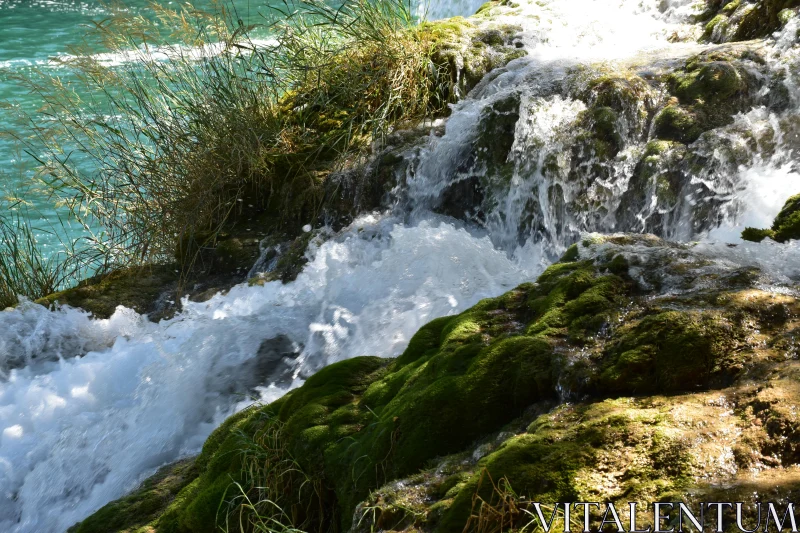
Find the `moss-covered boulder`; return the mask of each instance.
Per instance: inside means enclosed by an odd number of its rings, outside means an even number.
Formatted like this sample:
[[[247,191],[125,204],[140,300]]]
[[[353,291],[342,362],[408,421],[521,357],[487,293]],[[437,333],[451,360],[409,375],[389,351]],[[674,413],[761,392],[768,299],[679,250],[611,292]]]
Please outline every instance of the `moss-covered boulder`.
[[[659,139],[678,141],[686,144],[694,142],[703,132],[732,123],[736,113],[748,110],[760,103],[760,91],[767,78],[762,73],[764,61],[756,52],[745,49],[712,50],[691,57],[679,68],[668,73],[663,78],[673,98],[655,117],[655,134]],[[777,100],[772,104],[780,105]]]
[[[438,68],[440,75],[449,77],[450,97],[453,102],[462,98],[471,90],[491,71],[525,55],[525,51],[516,46],[521,27],[493,21],[491,15],[492,9],[501,2],[490,2],[479,18],[464,19],[460,17],[456,17],[442,21],[426,22],[421,27],[422,34],[433,43],[432,63]]]
[[[782,209],[776,217],[771,228],[769,229],[746,228],[741,235],[743,239],[756,242],[760,242],[768,237],[778,242],[785,242],[794,239],[800,239],[800,194],[788,199]]]
[[[800,0],[758,0],[754,1],[738,0],[706,0],[706,8],[699,18],[705,23],[703,39],[713,42],[739,41],[765,37],[782,28],[791,17],[795,16],[800,5]]]
[[[749,505],[773,493],[780,500],[800,488],[794,467],[800,443],[794,413],[800,400],[797,332],[800,325],[800,303],[794,298],[750,288],[757,276],[751,271],[727,268],[683,246],[665,246],[657,240],[627,236],[600,239],[587,247],[610,268],[637,278],[639,288],[650,287],[631,299],[622,319],[601,329],[600,340],[587,345],[559,381],[565,389],[591,391],[542,415],[542,405],[533,404],[523,415],[459,453],[441,459],[419,473],[376,489],[356,510],[357,531],[369,531],[377,527],[391,530],[453,532],[481,529],[511,530],[531,524],[530,502],[615,502],[625,524],[629,502],[679,501],[695,504],[723,494]],[[586,255],[582,244],[570,252],[570,258]],[[642,527],[652,525],[652,513],[643,516]],[[674,386],[685,392],[667,395],[660,394]],[[625,369],[625,376],[617,371],[617,363]],[[668,369],[658,362],[669,359]]]
[[[652,237],[621,235],[590,239],[572,248],[536,281],[487,300],[459,315],[437,319],[422,328],[396,360],[358,357],[323,368],[302,386],[268,406],[251,408],[231,418],[210,437],[194,464],[196,475],[175,497],[165,498],[160,510],[138,510],[149,484],[129,498],[115,502],[81,524],[77,532],[110,531],[99,526],[98,516],[111,513],[125,518],[112,531],[125,531],[147,522],[148,531],[183,533],[211,532],[227,520],[273,520],[306,531],[380,528],[462,531],[480,502],[492,502],[496,488],[506,486],[537,501],[680,497],[695,486],[701,469],[711,463],[713,476],[723,477],[767,456],[779,457],[779,465],[793,461],[800,450],[800,434],[793,430],[791,409],[767,398],[752,380],[784,375],[784,366],[793,365],[800,304],[790,296],[778,296],[751,288],[759,275],[751,269],[720,262],[687,246],[669,244]],[[800,400],[783,377],[768,397]],[[743,417],[720,416],[734,397]],[[737,429],[762,419],[763,433],[746,433]],[[739,455],[712,462],[736,445]],[[700,439],[688,438],[707,419]],[[769,435],[785,435],[777,449]],[[549,411],[567,398],[576,403]],[[711,437],[721,431],[728,436],[723,443]]]
[[[788,200],[773,222],[772,230],[774,233],[774,241],[783,242],[793,239],[800,239],[800,195],[795,195]]]

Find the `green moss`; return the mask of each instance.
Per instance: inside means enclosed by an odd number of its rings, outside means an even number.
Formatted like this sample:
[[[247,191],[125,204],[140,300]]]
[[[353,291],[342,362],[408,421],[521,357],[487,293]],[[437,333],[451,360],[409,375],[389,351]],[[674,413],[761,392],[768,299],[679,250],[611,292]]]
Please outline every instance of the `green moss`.
[[[767,238],[774,238],[774,232],[770,229],[758,229],[756,228],[748,227],[742,232],[741,237],[742,239],[754,242],[760,242]]]
[[[597,392],[639,394],[660,391],[667,392],[708,387],[714,379],[729,383],[742,367],[742,356],[735,349],[737,341],[744,335],[730,321],[716,313],[664,311],[636,320],[631,320],[621,327],[600,363],[601,371],[596,380]]]
[[[56,303],[79,307],[88,311],[98,318],[109,318],[120,305],[133,309],[140,313],[146,313],[152,311],[159,296],[177,283],[179,276],[173,265],[151,266],[116,271],[110,274],[83,281],[77,287],[52,294],[35,302],[48,307]]]
[[[158,473],[148,479],[132,494],[105,506],[85,520],[69,529],[69,533],[90,533],[111,531],[145,533],[153,523],[175,499],[178,493],[188,485],[198,474],[194,461],[190,459],[160,469]]]
[[[503,3],[499,0],[490,0],[479,7],[475,14],[476,15],[481,15],[489,13],[493,8]]]
[[[561,257],[560,262],[565,263],[572,262],[576,261],[579,257],[579,249],[577,244],[572,244],[567,250]]]
[[[773,223],[772,229],[775,235],[774,239],[779,242],[784,242],[794,239],[800,239],[800,194],[790,198],[785,204]]]
[[[778,20],[781,26],[783,26],[791,20],[798,15],[797,12],[788,8],[785,8],[778,13]]]
[[[723,7],[721,12],[725,14],[731,14],[735,12],[742,4],[742,0],[733,0],[726,3]]]
[[[691,110],[678,105],[669,105],[662,110],[655,118],[655,133],[661,140],[672,140],[687,144],[695,141],[705,130],[696,114]]]
[[[771,229],[766,229],[746,228],[742,233],[742,239],[756,242],[760,242],[768,237],[778,242],[785,242],[795,239],[800,239],[800,195],[796,195],[788,199],[782,209],[776,217],[774,221]]]

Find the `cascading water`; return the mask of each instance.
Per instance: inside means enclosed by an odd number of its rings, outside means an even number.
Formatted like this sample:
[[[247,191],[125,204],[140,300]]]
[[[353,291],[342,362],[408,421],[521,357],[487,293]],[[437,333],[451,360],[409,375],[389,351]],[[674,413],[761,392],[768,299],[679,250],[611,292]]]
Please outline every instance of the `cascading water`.
[[[643,107],[664,105],[665,94],[649,87],[615,114],[613,155],[601,158],[599,145],[589,145],[585,130],[597,126],[600,116],[585,121],[593,97],[578,99],[595,73],[654,69],[702,50],[703,46],[670,42],[699,31],[687,22],[692,1],[547,0],[524,5],[506,21],[523,26],[518,42],[529,54],[490,74],[469,96],[455,106],[443,133],[408,151],[409,170],[399,185],[397,206],[388,212],[363,216],[325,242],[311,242],[308,264],[294,283],[271,282],[261,287],[239,286],[204,303],[186,303],[180,315],[157,324],[122,308],[110,320],[95,320],[72,308],[50,311],[30,303],[0,314],[0,530],[18,532],[60,532],[129,490],[160,465],[197,452],[210,431],[227,416],[255,400],[271,401],[324,365],[356,355],[394,356],[401,352],[413,333],[430,319],[464,310],[486,296],[495,296],[534,277],[584,232],[651,231],[673,239],[705,238],[702,251],[721,260],[759,265],[773,279],[797,278],[800,251],[796,245],[740,243],[742,224],[767,225],[789,194],[800,191],[797,149],[783,124],[797,112],[796,90],[781,111],[759,105],[737,116],[733,124],[711,130],[685,148],[703,166],[678,166],[676,194],[659,193],[670,157],[658,159],[644,181],[636,182],[637,162],[648,148],[654,127]],[[799,64],[795,22],[768,49],[760,72],[783,72],[783,84],[795,88],[792,66]],[[253,379],[254,362],[268,350],[279,355],[262,380]],[[452,13],[450,4],[430,4],[429,14]],[[459,183],[481,189],[478,196],[458,194]],[[732,159],[730,148],[742,145],[744,155]],[[734,250],[716,241],[740,242]]]

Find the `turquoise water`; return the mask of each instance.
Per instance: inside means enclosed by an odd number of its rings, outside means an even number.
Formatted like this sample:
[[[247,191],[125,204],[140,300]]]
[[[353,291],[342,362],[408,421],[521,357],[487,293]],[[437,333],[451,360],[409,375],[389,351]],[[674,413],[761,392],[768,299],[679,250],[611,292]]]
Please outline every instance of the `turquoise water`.
[[[52,58],[71,54],[74,48],[85,44],[86,36],[93,24],[109,17],[112,13],[106,2],[94,0],[0,0],[0,133],[0,194],[24,199],[28,206],[24,210],[26,216],[32,219],[39,242],[48,253],[59,250],[61,239],[73,240],[83,234],[82,228],[74,223],[65,227],[66,211],[55,207],[53,201],[35,188],[33,160],[13,138],[13,134],[22,134],[28,130],[18,119],[23,114],[35,114],[42,104],[37,95],[31,93],[14,78],[31,74],[35,69],[70,80],[71,73],[65,68],[53,63]],[[238,17],[249,22],[258,21],[266,2],[251,0],[226,1],[226,7],[233,7]],[[123,7],[131,14],[152,17],[148,0],[127,0]],[[212,0],[194,1],[195,6],[202,9],[213,9]],[[177,8],[181,3],[174,1],[163,1],[160,5]],[[88,52],[104,52],[96,47],[89,47]]]

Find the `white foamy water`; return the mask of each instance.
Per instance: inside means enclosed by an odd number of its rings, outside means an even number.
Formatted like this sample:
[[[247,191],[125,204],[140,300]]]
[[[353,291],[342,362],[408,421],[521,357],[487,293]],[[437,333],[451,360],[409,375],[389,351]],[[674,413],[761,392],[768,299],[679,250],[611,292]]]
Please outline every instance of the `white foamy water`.
[[[799,246],[745,243],[729,248],[743,225],[767,226],[789,194],[800,191],[796,156],[780,137],[769,154],[732,167],[722,152],[699,141],[697,146],[719,170],[693,177],[713,194],[722,225],[713,231],[696,231],[691,221],[699,199],[691,190],[660,224],[646,225],[661,207],[648,205],[631,217],[619,211],[632,171],[630,160],[643,149],[644,126],[629,120],[623,155],[601,180],[587,174],[566,180],[576,121],[585,105],[562,91],[569,68],[579,63],[635,57],[659,49],[685,56],[685,45],[671,43],[674,35],[690,34],[697,29],[685,23],[692,9],[689,1],[544,0],[509,9],[509,21],[524,24],[523,41],[530,54],[497,73],[453,109],[444,134],[414,153],[403,204],[411,215],[388,213],[364,216],[326,242],[315,243],[308,252],[311,259],[296,281],[285,285],[275,282],[259,287],[239,286],[204,303],[188,303],[176,318],[156,324],[122,308],[109,320],[95,320],[75,309],[49,311],[29,303],[0,317],[0,531],[32,533],[60,532],[131,489],[158,466],[198,452],[205,438],[226,416],[256,399],[269,402],[325,364],[359,355],[393,356],[401,352],[414,332],[430,319],[464,310],[482,298],[499,295],[523,281],[529,281],[581,234],[592,231],[656,231],[676,239],[704,239],[697,249],[728,263],[757,264],[776,282],[788,283],[798,278]],[[480,229],[433,213],[441,192],[454,183],[487,170],[465,166],[485,109],[511,95],[519,98],[520,108],[511,155],[510,186],[498,187]],[[286,363],[293,373],[279,384],[249,382],[260,348],[275,338],[287,338],[300,355]],[[737,125],[754,132],[784,118],[765,110],[754,110],[737,118]],[[796,43],[784,35],[771,67],[778,68],[796,53]],[[477,7],[468,3],[432,3],[433,15]],[[579,200],[588,202],[583,209],[563,209]],[[735,127],[717,133],[738,140]]]
[[[351,230],[321,245],[297,281],[286,285],[276,282],[257,287],[240,286],[203,304],[188,304],[182,315],[158,325],[139,321],[136,314],[122,308],[108,321],[89,321],[85,315],[69,308],[52,314],[31,303],[14,312],[0,313],[4,357],[56,359],[11,370],[9,379],[0,385],[0,526],[1,531],[61,531],[134,486],[143,474],[182,455],[197,452],[206,436],[246,398],[224,393],[243,376],[236,370],[255,358],[262,341],[282,334],[304,347],[297,372],[310,372],[326,364],[357,355],[397,356],[417,329],[435,317],[464,310],[482,298],[500,294],[537,274],[537,268],[527,270],[493,247],[489,239],[431,218],[413,226],[399,224],[391,218],[360,218]],[[282,392],[268,387],[261,392],[266,402]]]

